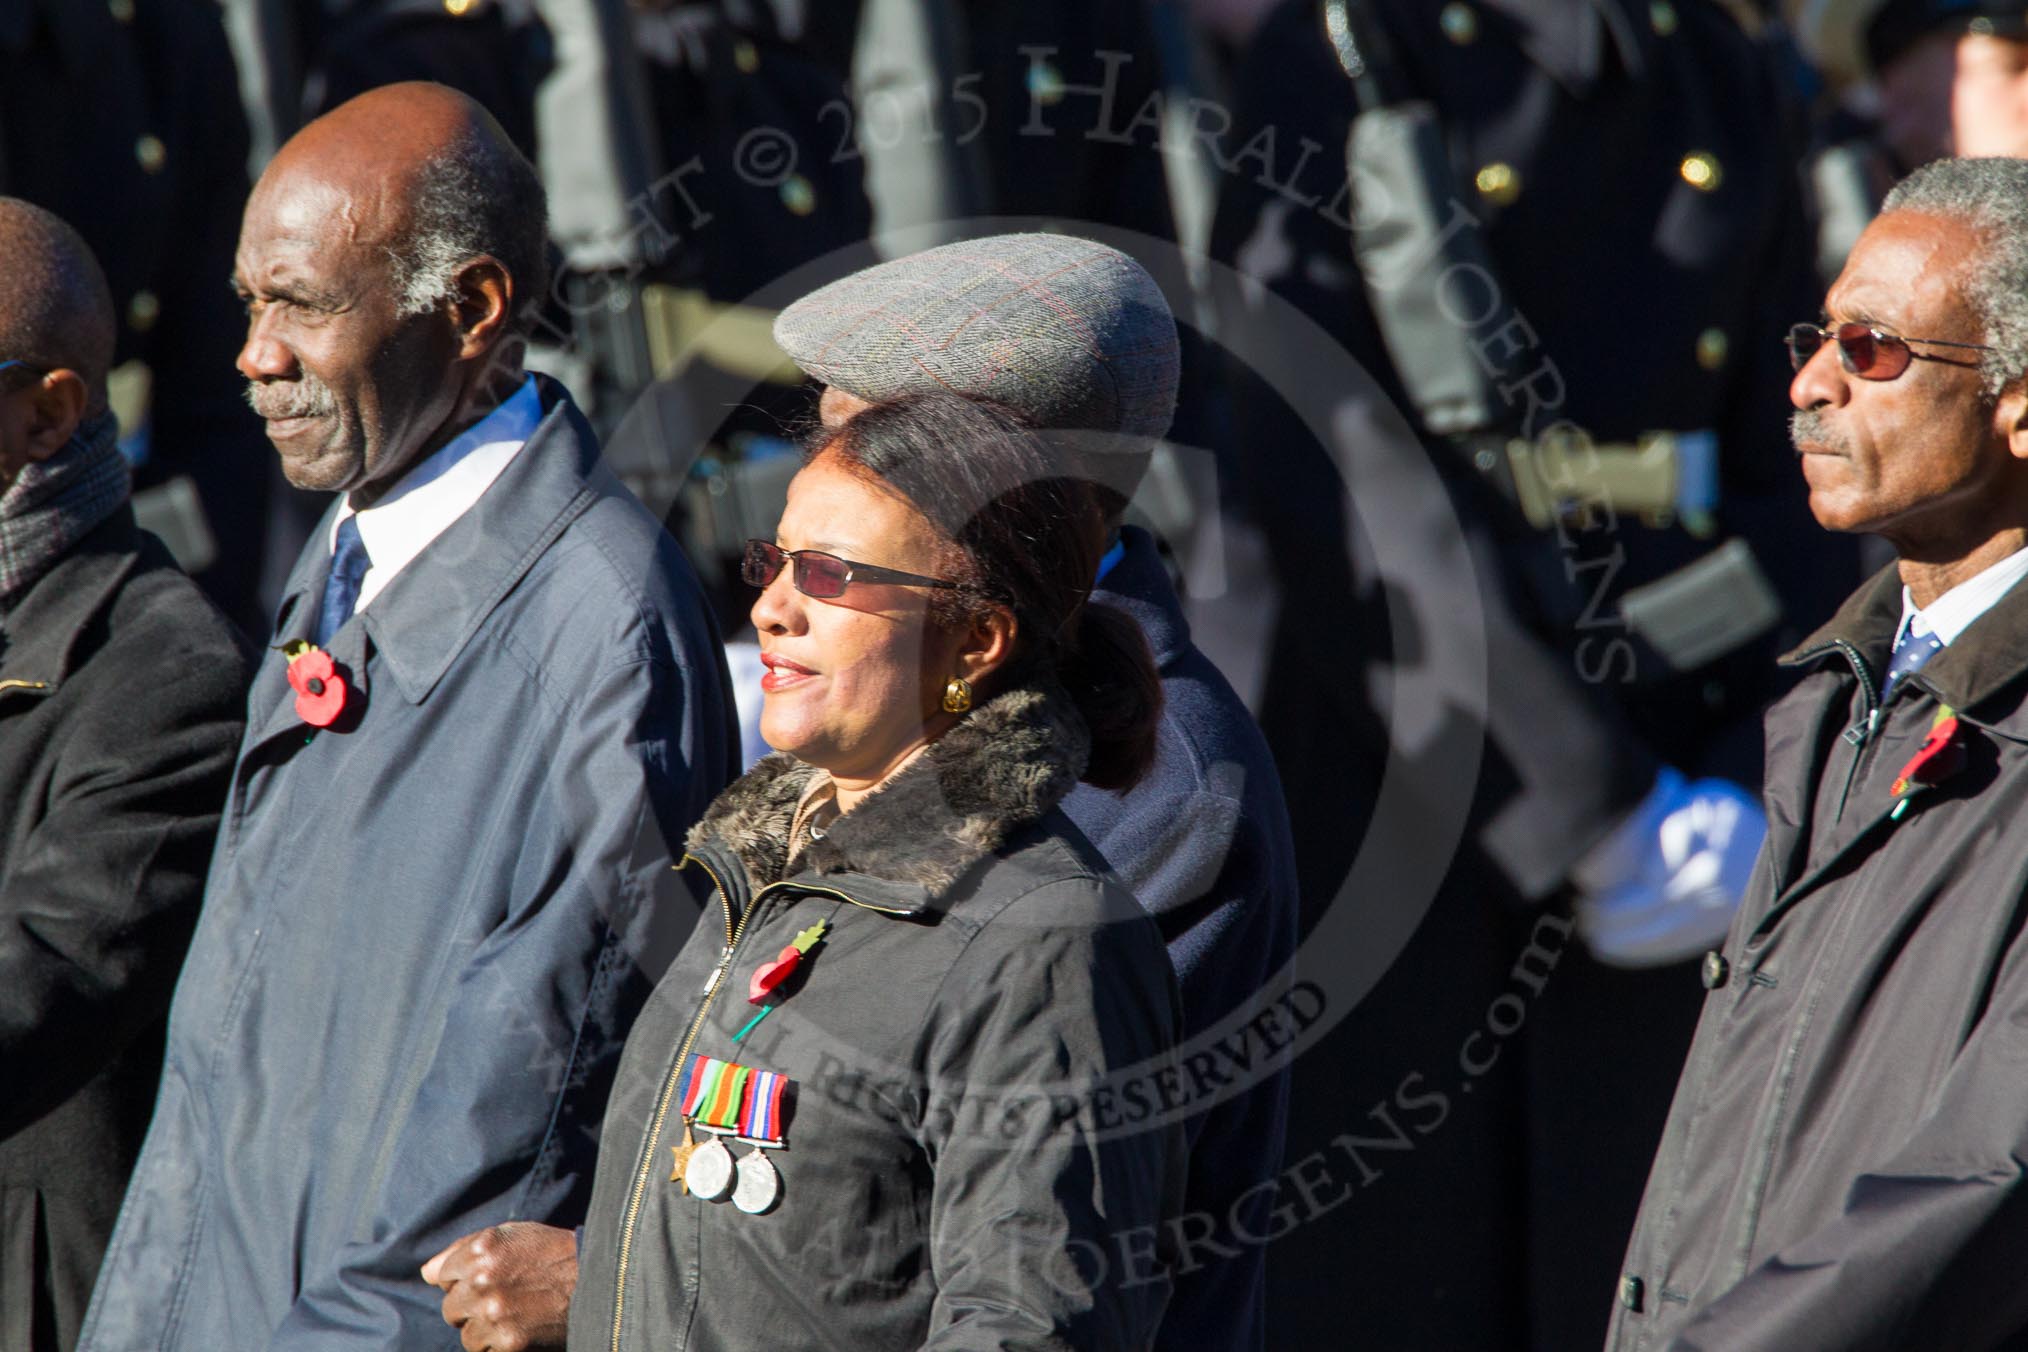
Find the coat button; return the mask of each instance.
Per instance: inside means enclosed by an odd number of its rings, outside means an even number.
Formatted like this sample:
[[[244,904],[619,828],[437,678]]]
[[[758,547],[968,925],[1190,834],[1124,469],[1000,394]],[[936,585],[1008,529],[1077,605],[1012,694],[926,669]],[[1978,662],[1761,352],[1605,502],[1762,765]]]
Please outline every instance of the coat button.
[[[1715,990],[1724,986],[1729,978],[1730,966],[1728,960],[1719,952],[1714,950],[1707,953],[1703,960],[1701,976],[1703,987],[1708,990]]]
[[[145,173],[152,175],[160,172],[166,165],[167,152],[166,147],[162,140],[153,134],[145,134],[136,140],[134,151],[138,163]]]
[[[1627,1310],[1637,1313],[1642,1310],[1644,1289],[1644,1284],[1639,1277],[1632,1275],[1625,1275],[1620,1279],[1618,1295],[1619,1301]]]
[[[108,9],[115,21],[123,25],[131,24],[135,17],[135,9],[134,0],[108,0]]]
[[[1679,174],[1685,182],[1698,191],[1707,193],[1716,191],[1722,181],[1722,168],[1716,157],[1707,151],[1695,151],[1685,156],[1679,167]]]
[[[815,210],[817,203],[815,189],[808,179],[799,174],[792,174],[781,183],[778,191],[785,208],[795,216],[807,216]]]
[[[158,297],[150,290],[141,290],[134,295],[129,305],[127,318],[129,326],[134,332],[145,333],[152,329],[160,316],[160,305]]]
[[[1495,161],[1478,170],[1474,180],[1476,188],[1485,199],[1494,205],[1503,206],[1512,204],[1520,196],[1521,184],[1519,173],[1510,164]]]
[[[1700,367],[1708,372],[1717,372],[1725,366],[1729,353],[1729,338],[1722,328],[1712,327],[1704,329],[1698,336],[1695,347],[1696,359]]]
[[[1649,6],[1649,15],[1652,29],[1657,36],[1666,37],[1673,35],[1677,29],[1679,21],[1676,9],[1668,0],[1657,0]]]
[[[1470,5],[1458,1],[1444,6],[1439,15],[1439,22],[1443,32],[1455,45],[1467,45],[1473,42],[1477,35],[1477,17]]]

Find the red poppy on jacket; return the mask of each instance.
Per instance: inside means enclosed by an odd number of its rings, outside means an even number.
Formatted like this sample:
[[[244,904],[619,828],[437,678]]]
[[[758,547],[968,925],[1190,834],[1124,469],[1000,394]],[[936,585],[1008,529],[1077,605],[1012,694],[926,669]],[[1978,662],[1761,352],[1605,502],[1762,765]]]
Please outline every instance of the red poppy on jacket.
[[[302,651],[290,658],[287,675],[290,686],[296,691],[295,709],[299,717],[313,727],[328,728],[343,712],[348,691],[345,681],[338,673],[329,653],[313,646],[306,646]]]

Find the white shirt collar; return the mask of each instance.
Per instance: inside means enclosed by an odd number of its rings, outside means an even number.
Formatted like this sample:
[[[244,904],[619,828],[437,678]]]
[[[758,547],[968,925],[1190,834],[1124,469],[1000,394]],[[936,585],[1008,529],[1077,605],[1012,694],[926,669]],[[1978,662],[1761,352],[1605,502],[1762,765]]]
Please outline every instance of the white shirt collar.
[[[531,376],[514,393],[481,419],[406,472],[393,488],[370,508],[355,512],[348,493],[331,524],[326,549],[335,551],[337,529],[347,518],[357,516],[359,534],[371,563],[361,583],[354,610],[364,610],[398,573],[477,502],[508,465],[542,419],[540,396]]]
[[[2023,549],[1994,564],[1935,599],[1928,607],[1917,608],[1907,587],[1903,588],[1902,628],[1897,630],[1897,639],[1904,630],[1919,636],[1932,632],[1946,647],[2028,574],[2028,549]]]

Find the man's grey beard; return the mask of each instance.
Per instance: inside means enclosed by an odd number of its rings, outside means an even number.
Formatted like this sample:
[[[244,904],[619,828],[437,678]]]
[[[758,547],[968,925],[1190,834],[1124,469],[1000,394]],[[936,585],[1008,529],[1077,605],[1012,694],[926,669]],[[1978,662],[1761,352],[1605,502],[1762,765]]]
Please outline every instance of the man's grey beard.
[[[245,398],[250,407],[264,419],[328,416],[336,412],[335,398],[328,386],[315,376],[305,372],[295,382],[268,384],[250,382],[245,391]]]

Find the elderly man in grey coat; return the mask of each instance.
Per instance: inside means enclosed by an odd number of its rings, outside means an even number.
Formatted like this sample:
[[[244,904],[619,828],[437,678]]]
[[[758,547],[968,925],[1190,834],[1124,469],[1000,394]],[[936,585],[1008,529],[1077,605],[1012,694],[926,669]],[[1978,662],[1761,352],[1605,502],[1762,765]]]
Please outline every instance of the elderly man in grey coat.
[[[164,1016],[191,931],[240,733],[249,655],[237,633],[135,520],[105,384],[116,323],[107,282],[83,240],[57,217],[16,199],[0,198],[0,556],[0,1347],[12,1352],[60,1352],[73,1346],[156,1091]]]
[[[249,316],[239,368],[293,483],[342,492],[294,569],[258,676],[201,919],[172,1009],[162,1092],[81,1339],[92,1351],[432,1347],[446,1337],[419,1264],[457,1234],[516,1217],[572,1225],[585,1207],[605,1098],[627,1027],[695,912],[661,907],[671,845],[730,775],[733,749],[723,666],[697,584],[668,536],[603,466],[591,430],[559,385],[521,372],[522,334],[544,292],[544,199],[532,169],[476,103],[435,85],[394,85],[362,96],[307,127],[276,156],[247,205],[234,276]]]
[[[1803,678],[1767,716],[1769,836],[1730,936],[1703,964],[1707,999],[1627,1254],[1609,1338],[1611,1348],[1788,1352],[2019,1347],[2028,1341],[2028,1286],[2019,1277],[2028,1235],[2028,918],[2028,550],[2028,162],[1939,160],[1896,187],[1825,298],[1826,320],[1791,329],[1793,434],[1814,515],[1825,528],[1882,535],[1899,557],[1786,660]]]

